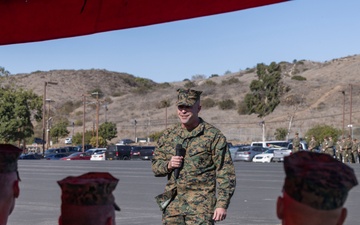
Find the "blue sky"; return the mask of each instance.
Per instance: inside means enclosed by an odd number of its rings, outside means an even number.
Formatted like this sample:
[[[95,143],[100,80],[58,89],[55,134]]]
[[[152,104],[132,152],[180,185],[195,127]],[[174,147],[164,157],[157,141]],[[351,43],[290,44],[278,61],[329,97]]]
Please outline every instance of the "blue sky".
[[[360,53],[360,31],[359,27],[360,17],[360,0],[296,0],[288,2],[223,14],[155,25],[96,34],[85,36],[32,43],[0,46],[0,65],[12,74],[23,73],[30,73],[37,70],[46,71],[57,69],[105,69],[110,71],[125,72],[138,77],[148,78],[158,82],[168,82],[181,81],[194,75],[204,75],[208,77],[213,74],[223,75],[227,71],[235,72],[256,66],[257,63],[265,63],[306,59],[321,62]]]

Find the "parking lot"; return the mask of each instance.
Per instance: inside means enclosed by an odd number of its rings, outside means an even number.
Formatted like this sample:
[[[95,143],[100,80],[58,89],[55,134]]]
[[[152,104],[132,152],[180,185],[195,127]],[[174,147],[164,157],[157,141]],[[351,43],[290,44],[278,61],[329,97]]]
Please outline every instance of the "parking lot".
[[[60,212],[60,189],[56,181],[60,180],[67,176],[76,176],[91,171],[98,171],[109,172],[120,180],[114,194],[117,203],[122,210],[116,213],[116,224],[131,225],[161,225],[161,213],[155,201],[154,197],[162,192],[166,182],[166,178],[155,178],[151,170],[151,163],[147,161],[137,160],[121,161],[60,161],[38,160],[19,160],[19,166],[20,176],[22,180],[20,183],[21,193],[13,213],[9,219],[8,224],[13,225],[56,225]],[[283,167],[282,163],[261,163],[235,162],[237,181],[237,186],[228,211],[228,216],[226,220],[216,224],[232,225],[236,224],[247,225],[273,225],[280,224],[275,212],[276,199],[281,193],[281,189],[284,177]],[[351,192],[346,203],[348,210],[348,217],[345,224],[350,225],[359,224],[358,213],[360,206],[360,187],[356,186]],[[360,165],[350,165],[354,168],[359,181]]]

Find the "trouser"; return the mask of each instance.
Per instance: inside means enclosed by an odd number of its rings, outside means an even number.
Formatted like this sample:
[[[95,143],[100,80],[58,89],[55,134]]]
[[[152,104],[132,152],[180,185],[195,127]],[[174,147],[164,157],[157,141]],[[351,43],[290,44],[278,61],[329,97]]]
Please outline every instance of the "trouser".
[[[352,154],[353,158],[353,163],[359,163],[359,153],[356,151],[355,150]]]
[[[331,148],[327,148],[325,151],[326,154],[328,154],[333,157],[334,153],[333,154],[333,149]]]
[[[339,151],[336,151],[336,157],[339,161],[343,162],[344,156],[343,158],[343,153]]]
[[[352,154],[351,150],[345,150],[344,153],[343,157],[344,155],[344,163],[348,163],[346,162],[352,163]]]
[[[213,215],[211,214],[204,214],[190,215],[186,215],[168,216],[170,215],[164,216],[164,213],[163,216],[162,221],[163,225],[214,225],[214,221],[212,218]]]

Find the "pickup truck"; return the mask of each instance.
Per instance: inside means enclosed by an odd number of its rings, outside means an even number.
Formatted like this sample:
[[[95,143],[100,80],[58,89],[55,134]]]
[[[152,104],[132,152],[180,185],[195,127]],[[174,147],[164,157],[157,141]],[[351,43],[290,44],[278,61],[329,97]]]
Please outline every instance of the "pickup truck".
[[[145,160],[151,160],[153,157],[154,152],[155,148],[155,146],[142,146],[140,150],[139,157],[140,159]]]
[[[281,148],[274,150],[274,155],[272,161],[277,162],[282,162],[284,161],[284,157],[289,156],[292,152],[293,148],[293,144],[291,143],[290,142],[287,148]],[[306,150],[304,151],[307,151],[308,150],[307,145],[308,144],[304,141],[300,141],[300,146],[301,144],[300,151]]]

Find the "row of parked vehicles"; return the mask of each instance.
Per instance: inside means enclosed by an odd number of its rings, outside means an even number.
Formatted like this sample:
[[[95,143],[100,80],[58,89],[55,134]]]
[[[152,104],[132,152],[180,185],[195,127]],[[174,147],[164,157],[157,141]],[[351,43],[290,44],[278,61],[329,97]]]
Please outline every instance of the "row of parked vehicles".
[[[266,141],[264,142],[253,142],[249,145],[236,145],[229,148],[233,161],[261,162],[265,163],[276,162],[282,162],[285,156],[287,156],[291,154],[294,145],[290,142],[284,141]],[[308,149],[306,141],[300,141],[300,150],[306,150]]]
[[[144,146],[126,145],[122,145],[118,144],[116,145],[111,145],[106,148],[94,148],[90,145],[86,145],[84,153],[82,150],[82,146],[68,146],[57,148],[51,148],[45,151],[43,155],[39,153],[34,153],[22,154],[19,159],[36,159],[59,160],[125,160],[136,159],[151,160],[156,146]]]

